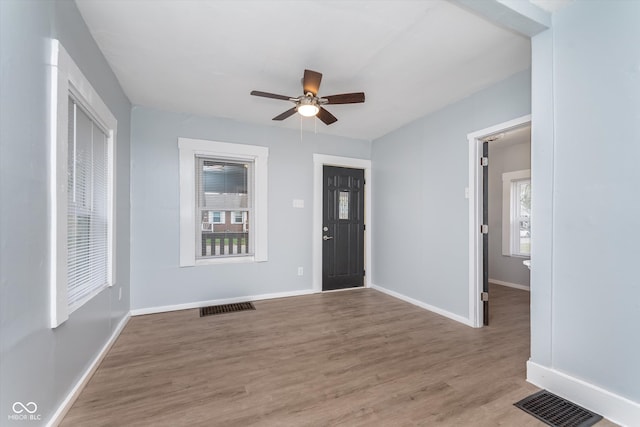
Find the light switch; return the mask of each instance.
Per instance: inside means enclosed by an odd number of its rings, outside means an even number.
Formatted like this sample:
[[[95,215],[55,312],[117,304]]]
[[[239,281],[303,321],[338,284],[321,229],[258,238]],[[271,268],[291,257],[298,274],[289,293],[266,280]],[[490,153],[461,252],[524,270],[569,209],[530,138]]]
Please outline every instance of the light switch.
[[[293,201],[292,206],[295,208],[304,208],[304,200],[302,199],[293,199]]]

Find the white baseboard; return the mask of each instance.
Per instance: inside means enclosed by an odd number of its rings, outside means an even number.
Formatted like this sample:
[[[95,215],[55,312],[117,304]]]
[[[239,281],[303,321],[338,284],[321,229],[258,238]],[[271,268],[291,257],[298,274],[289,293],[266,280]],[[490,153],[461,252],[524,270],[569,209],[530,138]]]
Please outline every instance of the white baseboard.
[[[513,288],[528,291],[530,291],[530,287],[525,285],[514,283],[489,278],[488,281],[490,283]]]
[[[107,341],[88,367],[84,373],[67,395],[46,425],[49,427],[55,427],[59,425],[96,370],[126,325],[130,317],[128,312],[118,324]]]
[[[625,426],[640,426],[640,403],[632,401],[589,383],[559,371],[528,361],[527,366],[527,381],[599,414],[616,423]]]
[[[371,286],[357,286],[359,287],[354,287],[338,289],[329,290],[321,291],[323,293],[329,293],[344,292],[355,291],[369,288]]]
[[[277,293],[265,294],[230,298],[213,300],[202,301],[164,306],[160,306],[136,309],[131,309],[131,315],[135,316],[174,311],[197,308],[215,305],[228,304],[249,301],[254,301],[306,295],[316,293],[314,290],[309,289],[307,290],[303,290]]]
[[[439,308],[415,299],[399,293],[377,285],[371,283],[371,288],[379,291],[396,298],[412,304],[424,309],[435,313],[469,326],[473,327],[473,322],[469,319],[464,317]]]

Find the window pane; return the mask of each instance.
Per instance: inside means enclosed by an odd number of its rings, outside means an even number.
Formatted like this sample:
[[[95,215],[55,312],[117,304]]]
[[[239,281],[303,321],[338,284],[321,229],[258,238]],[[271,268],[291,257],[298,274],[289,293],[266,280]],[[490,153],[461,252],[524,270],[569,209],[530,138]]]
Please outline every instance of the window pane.
[[[196,248],[197,258],[248,255],[252,253],[249,235],[249,219],[252,208],[250,178],[253,168],[253,162],[236,162],[210,158],[196,157],[197,173],[197,198],[201,221],[201,225],[197,231]]]
[[[518,225],[519,247],[519,253],[525,255],[530,254],[530,244],[531,232],[530,228],[531,198],[531,184],[530,180],[525,180],[517,182],[518,206]]]
[[[341,191],[339,193],[339,219],[349,220],[349,192]]]
[[[204,197],[202,201],[204,207],[225,209],[226,208],[248,208],[248,169],[249,165],[245,163],[234,163],[205,159],[200,159],[201,192]]]
[[[220,224],[225,222],[225,212],[221,211],[203,211],[202,221],[203,223]]]
[[[246,212],[239,211],[235,211],[232,213],[231,222],[233,224],[242,224],[246,215]]]
[[[78,308],[93,292],[108,284],[108,218],[107,214],[108,200],[108,141],[106,136],[80,108],[70,98],[69,119],[68,164],[67,245],[68,304],[71,310]]]

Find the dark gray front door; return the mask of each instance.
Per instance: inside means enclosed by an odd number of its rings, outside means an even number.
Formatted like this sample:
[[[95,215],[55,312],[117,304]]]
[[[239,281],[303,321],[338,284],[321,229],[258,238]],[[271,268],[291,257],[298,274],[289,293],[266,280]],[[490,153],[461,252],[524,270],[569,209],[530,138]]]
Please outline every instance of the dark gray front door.
[[[324,166],[323,183],[323,291],[363,286],[364,268],[364,232],[365,228],[364,219],[364,170],[329,166]]]

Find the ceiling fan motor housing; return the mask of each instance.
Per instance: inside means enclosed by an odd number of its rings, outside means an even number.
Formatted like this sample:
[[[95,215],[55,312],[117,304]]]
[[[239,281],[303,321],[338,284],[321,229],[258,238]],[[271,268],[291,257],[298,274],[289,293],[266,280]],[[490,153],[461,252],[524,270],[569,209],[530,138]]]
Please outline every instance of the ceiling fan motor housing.
[[[261,91],[252,91],[251,95],[294,102],[295,106],[272,119],[278,121],[284,120],[297,112],[301,115],[307,117],[317,116],[321,121],[327,125],[334,123],[339,120],[322,106],[328,104],[343,104],[362,103],[366,100],[364,92],[338,94],[325,97],[319,97],[318,92],[322,78],[322,74],[318,72],[310,70],[305,70],[302,82],[304,95],[295,98]]]

